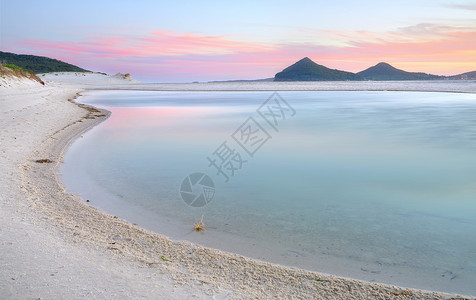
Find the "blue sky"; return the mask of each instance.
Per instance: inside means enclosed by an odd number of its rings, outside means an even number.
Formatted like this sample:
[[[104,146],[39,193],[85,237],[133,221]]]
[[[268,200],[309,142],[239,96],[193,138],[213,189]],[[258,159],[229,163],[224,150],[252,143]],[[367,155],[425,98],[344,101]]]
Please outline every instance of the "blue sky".
[[[95,71],[114,72],[130,72],[138,78],[149,81],[182,81],[272,77],[279,70],[305,56],[327,66],[357,72],[382,60],[409,71],[423,71],[446,75],[476,70],[476,44],[470,40],[476,40],[476,1],[338,1],[233,1],[46,1],[0,0],[0,50],[5,51],[49,56],[67,61]]]

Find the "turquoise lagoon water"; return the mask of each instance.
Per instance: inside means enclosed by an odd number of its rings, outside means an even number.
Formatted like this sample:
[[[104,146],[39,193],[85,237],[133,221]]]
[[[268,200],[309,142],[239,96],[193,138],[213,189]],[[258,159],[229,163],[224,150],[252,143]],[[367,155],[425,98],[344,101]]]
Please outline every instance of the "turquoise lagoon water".
[[[97,91],[85,93],[78,101],[108,109],[113,113],[111,117],[76,141],[66,154],[61,174],[69,192],[77,193],[93,206],[176,240],[185,240],[285,265],[361,279],[419,288],[476,295],[476,146],[476,96],[468,94],[404,92],[282,92],[278,93],[289,105],[274,128],[256,111],[272,92],[175,92]],[[184,202],[179,192],[184,177],[195,172],[205,173],[214,181],[215,191],[212,201],[203,207],[191,207]],[[243,163],[227,181],[206,158],[216,158],[223,143],[241,156]],[[234,135],[251,116],[261,127],[252,157],[239,144],[240,136]],[[208,228],[204,233],[194,232],[191,226],[203,216]]]

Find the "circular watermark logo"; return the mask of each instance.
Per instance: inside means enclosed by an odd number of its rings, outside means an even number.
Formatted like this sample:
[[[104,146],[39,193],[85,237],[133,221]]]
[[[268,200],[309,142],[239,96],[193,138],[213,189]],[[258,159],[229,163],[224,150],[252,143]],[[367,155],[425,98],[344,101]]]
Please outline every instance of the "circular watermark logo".
[[[185,203],[190,206],[195,207],[202,207],[206,205],[213,199],[215,192],[215,188],[213,180],[206,174],[197,172],[189,175],[183,180],[180,189],[180,194]]]

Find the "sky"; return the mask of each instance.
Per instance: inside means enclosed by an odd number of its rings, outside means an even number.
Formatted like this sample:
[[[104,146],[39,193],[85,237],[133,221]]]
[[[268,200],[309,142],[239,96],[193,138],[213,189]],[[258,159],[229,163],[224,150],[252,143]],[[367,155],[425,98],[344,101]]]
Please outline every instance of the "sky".
[[[118,72],[130,73],[133,78],[147,82],[180,82],[268,78],[305,56],[330,68],[358,72],[380,62],[387,62],[400,69],[443,75],[452,75],[476,70],[476,1],[458,0],[428,1],[424,0],[398,1],[373,0],[351,1],[263,0],[219,1],[203,0],[199,1],[83,0],[79,1],[55,0],[0,0],[0,50],[14,53],[40,55],[62,60],[89,70],[114,74]]]

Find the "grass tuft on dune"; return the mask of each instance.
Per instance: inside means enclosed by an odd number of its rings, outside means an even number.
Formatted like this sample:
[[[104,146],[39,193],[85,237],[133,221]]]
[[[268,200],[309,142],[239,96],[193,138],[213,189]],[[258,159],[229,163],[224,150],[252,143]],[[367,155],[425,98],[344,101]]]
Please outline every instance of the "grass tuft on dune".
[[[10,76],[21,78],[26,78],[37,81],[43,85],[45,84],[33,71],[24,69],[15,65],[11,64],[0,64],[0,76],[4,78],[7,77],[12,77]]]

